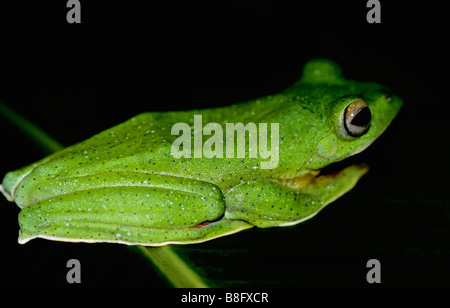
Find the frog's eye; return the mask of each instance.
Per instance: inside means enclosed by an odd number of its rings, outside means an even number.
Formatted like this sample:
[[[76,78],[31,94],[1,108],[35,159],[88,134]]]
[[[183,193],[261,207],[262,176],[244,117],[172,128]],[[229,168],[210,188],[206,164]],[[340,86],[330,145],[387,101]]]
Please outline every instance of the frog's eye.
[[[362,99],[358,99],[349,104],[345,110],[343,117],[343,121],[346,132],[351,136],[356,137],[360,136],[366,133],[370,125],[371,117],[371,113],[369,108],[366,103]]]

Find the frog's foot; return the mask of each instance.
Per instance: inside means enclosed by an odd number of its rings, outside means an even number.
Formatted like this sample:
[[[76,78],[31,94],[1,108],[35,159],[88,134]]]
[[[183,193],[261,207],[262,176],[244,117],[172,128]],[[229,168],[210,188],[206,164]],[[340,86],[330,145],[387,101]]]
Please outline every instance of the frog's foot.
[[[370,169],[365,163],[358,163],[359,159],[347,159],[345,160],[331,164],[322,169],[314,170],[307,170],[298,176],[293,178],[272,179],[275,181],[296,191],[301,191],[305,192],[323,182],[334,180],[342,180],[354,182],[353,187],[362,175],[363,175]],[[348,176],[342,177],[335,178],[342,172]],[[350,179],[351,175],[355,175],[356,178]],[[347,170],[352,170],[355,172],[349,173]]]
[[[322,175],[315,171],[304,173],[302,177],[287,181],[279,180],[259,179],[242,183],[226,193],[226,212],[225,216],[229,219],[238,219],[246,221],[258,227],[286,226],[297,224],[313,217],[326,206],[353,188],[357,182],[368,170],[367,165],[352,165],[341,170]]]
[[[301,194],[305,196],[309,196],[311,200],[309,205],[313,205],[317,203],[315,211],[303,218],[282,224],[279,226],[285,226],[299,223],[311,218],[314,216],[327,205],[333,202],[352,189],[363,175],[368,172],[369,168],[366,164],[361,164],[359,165],[351,165],[342,169],[336,169],[336,166],[331,165],[331,168],[325,168],[325,170],[313,170],[308,174],[303,175],[308,179],[296,179],[302,184],[294,189],[297,194]],[[308,206],[307,202],[304,206]]]

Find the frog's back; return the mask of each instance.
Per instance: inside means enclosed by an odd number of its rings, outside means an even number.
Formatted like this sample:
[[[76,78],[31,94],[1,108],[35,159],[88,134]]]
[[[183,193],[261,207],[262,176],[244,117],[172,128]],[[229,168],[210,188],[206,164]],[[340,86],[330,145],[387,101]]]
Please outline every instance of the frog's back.
[[[10,195],[10,199],[22,207],[43,198],[58,194],[56,187],[83,177],[105,173],[114,173],[132,172],[165,175],[202,180],[217,184],[219,178],[223,180],[235,166],[230,164],[214,168],[214,160],[200,160],[189,158],[176,159],[172,156],[171,149],[173,141],[180,136],[172,133],[172,126],[177,123],[186,123],[194,130],[194,116],[201,113],[203,125],[210,122],[217,122],[225,127],[225,123],[232,121],[243,122],[250,121],[258,108],[260,100],[255,100],[250,102],[214,109],[168,112],[148,112],[140,114],[118,125],[101,132],[84,141],[53,154],[33,164],[19,170],[9,173],[5,178],[3,185],[6,195]],[[47,187],[51,187],[51,191],[44,193],[41,187],[43,183],[48,183]],[[266,112],[271,112],[269,107]]]

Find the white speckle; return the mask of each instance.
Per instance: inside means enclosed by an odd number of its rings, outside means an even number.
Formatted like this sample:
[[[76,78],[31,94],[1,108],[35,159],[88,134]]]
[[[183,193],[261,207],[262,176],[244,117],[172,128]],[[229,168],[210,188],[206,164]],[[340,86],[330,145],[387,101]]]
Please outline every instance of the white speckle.
[[[120,238],[121,236],[121,234],[120,233],[116,233],[116,238]]]
[[[259,168],[257,166],[253,166],[252,169],[257,170]]]
[[[130,236],[132,234],[129,232],[127,232],[127,235]]]

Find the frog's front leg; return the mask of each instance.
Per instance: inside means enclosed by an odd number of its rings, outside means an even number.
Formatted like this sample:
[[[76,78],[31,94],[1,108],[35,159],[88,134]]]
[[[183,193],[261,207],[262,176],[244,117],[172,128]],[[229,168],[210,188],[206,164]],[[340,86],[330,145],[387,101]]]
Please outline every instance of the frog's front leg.
[[[224,217],[225,206],[222,193],[218,187],[213,184],[201,181],[171,176],[129,172],[121,173],[105,173],[98,175],[73,178],[55,178],[50,186],[57,187],[59,183],[64,183],[64,188],[52,197],[39,200],[39,194],[30,195],[30,199],[35,198],[35,202],[23,208],[19,215],[20,233],[19,242],[24,243],[34,238],[43,238],[55,240],[78,242],[108,242],[156,246],[172,243],[182,244],[200,242],[242,230],[252,226],[242,221],[230,221]],[[89,188],[83,189],[84,185]]]
[[[319,176],[315,173],[304,183],[309,174],[298,179],[286,180],[264,179],[257,179],[242,183],[231,189],[225,194],[226,208],[225,217],[232,220],[235,219],[246,221],[255,226],[263,228],[268,227],[293,225],[304,221],[311,218],[327,205],[335,200],[353,188],[360,177],[368,171],[367,166],[361,165],[354,165],[344,169],[338,173]]]

